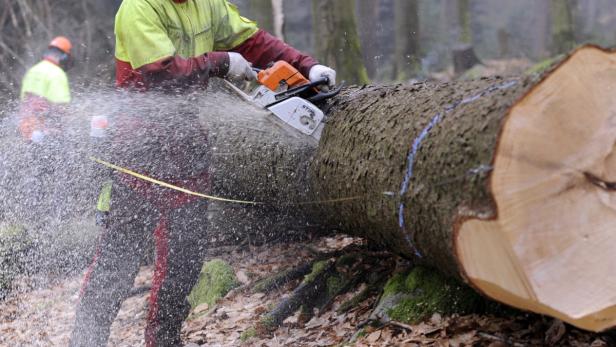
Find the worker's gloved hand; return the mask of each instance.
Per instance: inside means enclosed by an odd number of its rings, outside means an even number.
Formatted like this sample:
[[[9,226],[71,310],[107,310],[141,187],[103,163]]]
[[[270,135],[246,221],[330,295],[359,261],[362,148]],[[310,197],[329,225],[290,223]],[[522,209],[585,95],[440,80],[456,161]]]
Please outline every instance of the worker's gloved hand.
[[[328,84],[320,86],[321,91],[328,91],[334,88],[336,84],[336,71],[326,66],[320,65],[316,65],[311,68],[309,74],[309,78],[311,82],[319,81],[318,80],[326,77],[328,80]]]
[[[229,52],[229,71],[225,77],[233,81],[253,81],[257,79],[257,75],[255,71],[253,71],[252,66],[242,55],[234,52]]]

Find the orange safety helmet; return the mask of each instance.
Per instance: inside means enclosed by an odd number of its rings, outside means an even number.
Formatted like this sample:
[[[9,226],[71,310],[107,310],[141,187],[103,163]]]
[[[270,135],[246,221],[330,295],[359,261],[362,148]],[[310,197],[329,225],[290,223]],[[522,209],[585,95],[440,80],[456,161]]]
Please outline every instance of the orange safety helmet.
[[[69,55],[71,54],[72,46],[72,42],[71,44],[70,40],[65,37],[61,36],[55,38],[50,42],[49,47],[53,47],[56,48]]]

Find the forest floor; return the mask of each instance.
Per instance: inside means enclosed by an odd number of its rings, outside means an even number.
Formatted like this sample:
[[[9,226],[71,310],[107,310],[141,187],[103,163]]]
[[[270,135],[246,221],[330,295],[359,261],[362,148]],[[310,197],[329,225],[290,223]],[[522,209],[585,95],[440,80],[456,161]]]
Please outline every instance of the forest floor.
[[[292,291],[296,282],[269,294],[255,294],[241,288],[248,288],[259,279],[314,257],[314,250],[328,252],[342,248],[358,240],[340,236],[335,238],[320,238],[311,241],[220,251],[216,258],[224,260],[232,266],[242,286],[232,291],[213,307],[198,306],[183,326],[183,338],[188,346],[418,346],[550,346],[613,346],[614,342],[610,335],[600,335],[583,332],[555,320],[524,313],[507,317],[479,315],[457,316],[442,316],[436,313],[429,319],[418,324],[390,323],[376,327],[365,324],[377,299],[375,294],[345,313],[337,313],[336,308],[353,293],[337,299],[329,309],[305,323],[300,323],[297,314],[287,319],[281,327],[268,336],[257,336],[253,328],[260,316]],[[66,346],[70,335],[81,277],[77,276],[12,297],[0,305],[0,346]],[[143,334],[149,293],[143,292],[125,301],[113,326],[109,346],[143,347]],[[154,268],[143,267],[135,283],[135,287],[149,286]]]

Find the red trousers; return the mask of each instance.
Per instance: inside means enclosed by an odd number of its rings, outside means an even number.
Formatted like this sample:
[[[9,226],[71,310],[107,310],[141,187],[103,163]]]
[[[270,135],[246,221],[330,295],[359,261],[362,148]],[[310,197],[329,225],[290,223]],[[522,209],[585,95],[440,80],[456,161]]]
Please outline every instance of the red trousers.
[[[86,274],[70,346],[77,347],[91,347],[106,346],[111,326],[123,301],[127,298],[149,243],[154,241],[156,249],[156,267],[151,291],[145,336],[146,346],[180,346],[180,332],[182,324],[190,309],[186,298],[197,281],[204,260],[207,224],[207,202],[187,195],[118,175],[114,179],[108,225],[103,232],[94,260]],[[180,186],[199,191],[207,191],[209,178],[205,177],[185,182],[173,182]]]

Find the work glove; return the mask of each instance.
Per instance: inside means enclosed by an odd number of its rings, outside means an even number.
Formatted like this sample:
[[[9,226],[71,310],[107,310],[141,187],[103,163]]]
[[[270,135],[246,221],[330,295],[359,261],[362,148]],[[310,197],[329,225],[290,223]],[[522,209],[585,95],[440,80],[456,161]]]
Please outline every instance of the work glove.
[[[253,71],[252,66],[242,55],[234,52],[229,52],[229,71],[225,77],[232,81],[254,81],[257,79],[257,75],[255,71]]]
[[[323,91],[328,91],[334,88],[336,84],[336,71],[326,66],[320,65],[316,65],[311,68],[309,74],[309,78],[311,82],[315,82],[323,78],[328,78],[328,84],[320,86],[318,87]]]

